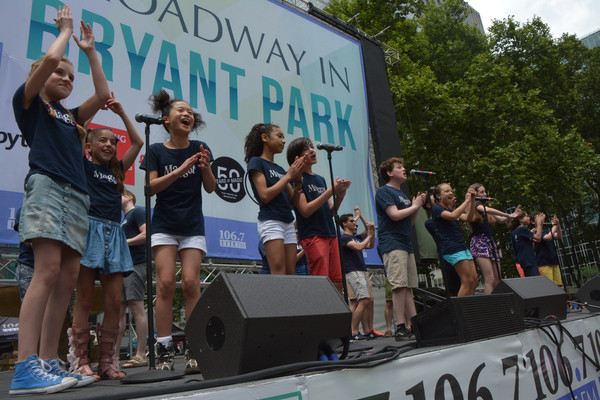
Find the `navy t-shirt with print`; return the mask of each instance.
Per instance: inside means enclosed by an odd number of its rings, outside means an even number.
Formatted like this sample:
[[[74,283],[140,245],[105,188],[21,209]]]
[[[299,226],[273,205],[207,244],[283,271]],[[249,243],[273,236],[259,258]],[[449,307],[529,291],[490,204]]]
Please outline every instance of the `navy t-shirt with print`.
[[[19,247],[19,255],[16,262],[33,267],[34,267],[34,258],[33,249],[31,245],[27,246],[24,242],[20,242]],[[18,232],[18,228],[20,224],[20,220],[21,208],[19,208],[16,212],[14,226],[14,230]]]
[[[336,237],[334,223],[328,200],[308,218],[304,218],[298,209],[294,208],[297,223],[299,240],[314,236],[325,237]],[[302,176],[303,178],[303,192],[306,197],[307,204],[317,198],[327,190],[327,185],[325,180],[322,176],[315,174],[311,174],[304,172]]]
[[[151,234],[162,233],[185,236],[205,236],[204,219],[202,209],[202,171],[198,161],[187,173],[180,177],[169,186],[157,194],[152,220],[152,230]],[[166,175],[181,166],[185,160],[200,152],[200,146],[210,151],[206,143],[191,139],[189,146],[184,149],[171,149],[160,143],[151,145],[149,155],[143,159],[140,168],[145,170],[147,158],[150,169],[158,172],[158,178]],[[211,150],[210,161],[214,160]]]
[[[30,169],[25,180],[25,185],[32,174],[41,174],[47,176],[56,181],[70,184],[82,192],[87,193],[87,187],[82,158],[82,145],[76,125],[67,111],[58,103],[50,101],[50,107],[55,111],[56,117],[50,116],[50,109],[38,94],[33,100],[27,110],[23,108],[25,96],[25,83],[18,88],[13,97],[13,110],[17,124],[29,148],[29,165]],[[78,108],[70,110],[72,115],[77,118]]]
[[[344,267],[347,274],[354,271],[366,271],[366,268],[363,256],[362,251],[357,251],[349,248],[347,245],[350,242],[361,243],[363,240],[360,234],[352,235],[354,236],[344,233],[343,233],[341,237],[342,249],[342,254],[344,262]]]
[[[448,255],[467,250],[458,219],[453,221],[442,218],[441,215],[444,211],[450,211],[438,204],[433,207],[432,214],[436,220],[435,222],[437,227],[441,245],[442,255]]]
[[[384,185],[377,189],[376,196],[376,210],[378,217],[378,252],[382,255],[393,250],[403,250],[413,254],[411,239],[412,224],[410,216],[398,221],[393,221],[387,214],[385,210],[389,205],[395,206],[400,210],[411,207],[412,203],[401,190],[395,188],[388,185]]]
[[[112,174],[108,165],[100,165],[94,164],[84,157],[85,172],[87,180],[88,192],[90,196],[90,206],[89,215],[95,217],[119,222],[121,219],[121,194],[116,192],[117,186],[116,178]],[[118,164],[123,169],[122,161]]]
[[[534,233],[524,226],[520,226],[512,232],[511,237],[513,240],[515,255],[515,259],[518,260],[522,268],[537,267],[536,257],[532,246]]]
[[[262,201],[251,178],[250,182],[255,198],[259,204],[259,208],[258,220],[264,221],[267,220],[277,220],[287,223],[291,223],[294,219],[291,206],[290,201],[286,187],[266,205]],[[286,172],[282,167],[275,163],[258,157],[252,157],[248,164],[248,172],[255,170],[262,173],[265,177],[268,188],[274,185],[285,176]]]
[[[538,266],[544,266],[559,265],[559,263],[553,239],[548,241],[542,239],[539,243],[535,242],[535,247],[536,261]],[[544,230],[542,233],[542,237],[550,233],[550,230]]]
[[[121,226],[127,239],[130,239],[139,235],[140,233],[140,227],[146,224],[146,214],[144,209],[140,208],[133,208],[125,215],[121,223]],[[134,265],[146,262],[146,247],[144,243],[139,245],[129,246],[132,261]]]

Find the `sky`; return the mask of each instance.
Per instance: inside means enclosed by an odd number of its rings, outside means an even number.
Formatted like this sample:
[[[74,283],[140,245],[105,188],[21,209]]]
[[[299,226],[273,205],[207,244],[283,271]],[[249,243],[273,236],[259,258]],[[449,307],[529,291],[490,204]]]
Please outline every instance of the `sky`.
[[[479,12],[486,32],[490,26],[493,19],[501,20],[513,14],[516,21],[525,22],[532,19],[534,15],[541,17],[542,21],[548,25],[553,37],[560,37],[564,33],[574,34],[580,38],[600,29],[600,0],[466,0],[472,7]]]

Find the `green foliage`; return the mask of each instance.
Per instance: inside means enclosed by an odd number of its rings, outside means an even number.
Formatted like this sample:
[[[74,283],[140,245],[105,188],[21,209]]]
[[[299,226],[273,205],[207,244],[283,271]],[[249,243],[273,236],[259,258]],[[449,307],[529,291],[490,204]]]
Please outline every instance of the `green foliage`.
[[[519,204],[526,211],[542,210],[548,215],[569,216],[574,241],[592,243],[600,238],[600,225],[591,226],[589,221],[596,220],[600,209],[600,47],[590,51],[572,34],[553,38],[548,26],[537,16],[522,24],[510,16],[502,20],[494,20],[487,36],[463,23],[466,8],[461,0],[449,0],[439,7],[412,1],[333,0],[327,10],[346,20],[361,12],[352,23],[371,35],[389,27],[378,39],[400,51],[400,61],[388,70],[400,138],[406,167],[437,171],[436,183],[447,182],[453,187],[458,198],[462,198],[469,185],[476,182],[484,184],[490,195],[499,199],[493,206],[502,210]],[[504,250],[504,266],[513,261],[507,227],[496,223],[494,231]],[[414,192],[426,190],[420,180],[411,177],[410,185]]]

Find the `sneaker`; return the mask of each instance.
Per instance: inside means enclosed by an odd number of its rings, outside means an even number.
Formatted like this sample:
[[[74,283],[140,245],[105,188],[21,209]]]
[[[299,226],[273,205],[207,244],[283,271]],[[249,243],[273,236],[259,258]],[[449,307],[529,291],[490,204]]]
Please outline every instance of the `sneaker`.
[[[196,360],[193,356],[192,352],[187,343],[186,341],[184,344],[184,351],[185,369],[184,374],[186,375],[195,374],[199,374],[201,373],[200,369]]]
[[[35,354],[30,356],[24,361],[15,363],[15,372],[10,386],[9,395],[35,394],[50,393],[55,393],[75,386],[79,383],[77,379],[70,377],[62,377],[50,373],[51,367]]]
[[[383,335],[378,333],[374,330],[372,330],[372,331],[365,335],[366,337],[367,335],[368,340],[375,339],[383,337]]]
[[[163,346],[161,343],[157,343],[158,363],[156,367],[157,370],[161,370],[174,371],[174,345],[171,340],[167,346]]]
[[[352,341],[367,340],[369,339],[368,336],[364,335],[359,332],[357,332],[351,336],[351,339]]]
[[[376,334],[381,336],[382,338],[384,335],[384,334],[380,332],[376,331],[378,330],[373,329],[372,333],[373,332]]]
[[[392,337],[393,335],[391,331],[389,330],[387,330],[384,335],[385,338]]]
[[[396,333],[395,336],[395,340],[398,341],[402,341],[413,340],[415,339],[415,335],[405,327],[401,327],[403,328],[398,328]]]
[[[57,357],[53,359],[44,360],[49,366],[50,364],[51,369],[50,373],[62,377],[74,378],[78,380],[76,387],[83,387],[95,382],[94,377],[90,376],[85,376],[68,372],[65,367],[65,363]]]

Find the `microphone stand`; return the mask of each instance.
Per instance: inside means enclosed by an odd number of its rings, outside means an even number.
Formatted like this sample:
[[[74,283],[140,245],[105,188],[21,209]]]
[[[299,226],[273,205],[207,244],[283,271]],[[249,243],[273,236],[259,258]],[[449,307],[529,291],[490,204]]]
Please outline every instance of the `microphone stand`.
[[[490,251],[494,254],[495,258],[495,263],[499,281],[502,280],[499,262],[499,257],[496,245],[494,240],[492,227],[489,223],[487,214],[486,205],[487,200],[476,200],[481,202],[484,209],[484,214],[485,218],[483,218],[485,226],[487,227],[490,233],[491,248]],[[477,208],[475,211],[477,212]]]
[[[343,298],[347,305],[350,305],[347,288],[345,268],[342,253],[342,248],[338,208],[337,197],[335,193],[334,178],[332,164],[332,153],[335,149],[323,148],[327,153],[329,168],[331,185],[333,194],[334,213],[334,217],[336,228],[336,233],[338,244],[338,249],[341,269],[343,292]],[[351,332],[349,332],[347,337],[342,339],[343,345],[343,351],[340,359],[346,359],[348,355]]]
[[[148,309],[147,313],[149,340],[148,339],[149,351],[149,370],[147,371],[127,376],[121,380],[121,383],[128,384],[138,384],[179,379],[183,377],[183,374],[173,371],[157,370],[155,366],[155,348],[154,325],[154,311],[152,299],[152,274],[153,270],[152,266],[151,237],[151,203],[152,191],[149,174],[150,166],[149,158],[150,156],[150,127],[151,123],[146,122],[145,131],[145,155],[146,167],[144,193],[145,197],[146,229],[146,255],[147,277],[147,303]]]

